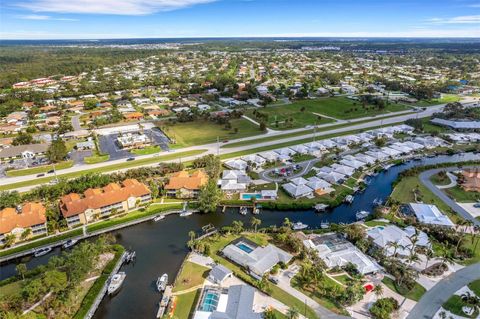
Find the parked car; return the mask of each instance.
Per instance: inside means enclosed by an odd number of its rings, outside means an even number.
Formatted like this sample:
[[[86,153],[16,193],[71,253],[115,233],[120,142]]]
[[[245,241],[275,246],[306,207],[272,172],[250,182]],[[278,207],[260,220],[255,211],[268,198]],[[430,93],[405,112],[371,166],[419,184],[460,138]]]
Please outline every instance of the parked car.
[[[50,169],[47,173],[47,174],[51,174],[55,172],[54,171],[53,168],[51,171]]]
[[[132,161],[136,159],[133,157],[129,157],[129,159],[128,157],[126,161],[129,162],[127,161]]]
[[[472,206],[475,208],[480,208],[480,203],[477,203]]]
[[[46,175],[43,173],[39,174],[37,174],[36,177],[43,177]]]

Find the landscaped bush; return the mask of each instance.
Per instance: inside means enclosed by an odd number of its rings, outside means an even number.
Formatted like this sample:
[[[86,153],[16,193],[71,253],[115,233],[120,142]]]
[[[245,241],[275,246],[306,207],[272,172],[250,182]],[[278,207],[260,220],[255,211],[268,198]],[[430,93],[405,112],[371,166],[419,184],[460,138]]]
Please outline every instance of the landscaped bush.
[[[377,319],[389,319],[394,311],[398,310],[399,306],[398,302],[393,298],[391,297],[387,297],[389,298],[382,298],[377,300],[372,306],[369,310],[373,317]]]
[[[440,263],[436,263],[421,271],[422,274],[433,277],[440,276],[449,269],[447,264],[440,262]]]

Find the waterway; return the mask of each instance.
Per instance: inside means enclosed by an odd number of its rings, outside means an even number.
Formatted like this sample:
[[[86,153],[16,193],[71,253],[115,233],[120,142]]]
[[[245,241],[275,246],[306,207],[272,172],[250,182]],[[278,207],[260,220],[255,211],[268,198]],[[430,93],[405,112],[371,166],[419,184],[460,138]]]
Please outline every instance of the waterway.
[[[137,260],[134,264],[122,266],[122,270],[126,272],[127,276],[122,288],[116,296],[104,298],[94,318],[101,319],[154,318],[160,296],[155,290],[154,283],[157,277],[164,273],[168,273],[169,278],[174,278],[184,258],[188,252],[185,244],[188,239],[188,232],[192,230],[200,233],[201,227],[207,224],[212,224],[217,227],[228,225],[235,220],[242,220],[246,226],[253,215],[243,216],[233,211],[229,211],[225,213],[205,214],[197,214],[184,218],[175,215],[167,216],[164,220],[157,222],[147,222],[113,232],[119,243],[128,249],[136,250]],[[326,213],[316,213],[312,210],[302,211],[263,211],[257,217],[262,220],[261,226],[280,225],[285,218],[289,218],[292,222],[301,221],[313,228],[318,228],[322,221],[341,223],[349,223],[355,221],[355,213],[361,210],[373,211],[373,200],[378,199],[386,200],[392,191],[392,183],[397,178],[399,173],[414,166],[420,166],[446,162],[460,162],[474,160],[480,160],[480,155],[470,153],[448,156],[439,156],[432,158],[424,158],[419,161],[411,161],[390,168],[371,178],[364,192],[356,194],[352,205],[343,204]],[[60,248],[45,256],[24,261],[29,269],[47,262],[50,257],[60,253]],[[0,265],[0,279],[7,278],[15,274],[15,266],[17,261]]]

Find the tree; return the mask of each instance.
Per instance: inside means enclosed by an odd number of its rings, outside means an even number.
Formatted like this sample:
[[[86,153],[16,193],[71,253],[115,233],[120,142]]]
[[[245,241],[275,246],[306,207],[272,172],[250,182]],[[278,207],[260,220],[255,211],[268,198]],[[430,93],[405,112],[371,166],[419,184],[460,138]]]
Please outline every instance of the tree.
[[[261,121],[259,125],[259,127],[260,131],[265,132],[267,130],[267,126],[265,122],[263,121]],[[278,121],[276,122],[277,124],[278,127]]]
[[[28,270],[26,264],[23,263],[19,263],[15,268],[15,269],[17,273],[22,279],[23,281],[25,278],[25,276]]]
[[[239,234],[243,231],[243,222],[241,221],[233,221],[232,224],[232,229],[234,233]]]
[[[67,155],[68,152],[65,144],[64,141],[59,138],[53,140],[47,150],[46,155],[49,160],[54,163],[57,163],[63,160],[64,160]]]
[[[217,186],[215,180],[211,178],[200,190],[199,196],[198,198],[200,211],[207,213],[210,212],[215,212],[219,204],[223,197],[223,193]]]
[[[375,302],[369,310],[373,317],[377,319],[387,319],[391,318],[391,314],[399,308],[399,304],[398,303],[394,298],[390,297],[389,298],[385,298],[379,299]]]
[[[257,218],[253,217],[252,216],[250,223],[254,229],[255,234],[257,231],[257,227],[261,224],[261,220]]]
[[[67,284],[67,276],[65,272],[63,272],[56,270],[52,270],[44,273],[43,276],[42,280],[45,286],[50,291],[57,293],[61,291],[66,288]]]
[[[273,309],[271,308],[267,309],[263,314],[263,319],[277,319],[277,318]]]
[[[381,297],[383,294],[383,286],[380,284],[379,284],[374,287],[373,291],[377,297]]]
[[[292,319],[298,319],[300,315],[299,311],[295,308],[289,308],[287,312],[287,318]]]
[[[12,141],[12,145],[16,146],[19,145],[26,145],[34,143],[34,140],[31,134],[23,132],[20,132]]]

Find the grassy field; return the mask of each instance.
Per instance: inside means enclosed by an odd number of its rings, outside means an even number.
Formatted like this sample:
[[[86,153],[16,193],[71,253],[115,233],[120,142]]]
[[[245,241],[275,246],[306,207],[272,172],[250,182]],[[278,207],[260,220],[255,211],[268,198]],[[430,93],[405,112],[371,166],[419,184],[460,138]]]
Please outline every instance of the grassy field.
[[[46,173],[51,170],[53,169],[53,165],[44,165],[42,166],[17,170],[10,170],[5,172],[7,176],[11,177],[22,176],[33,174],[37,174]],[[58,170],[69,168],[73,166],[73,161],[66,161],[55,164],[55,169]]]
[[[395,283],[392,279],[388,277],[384,277],[382,281],[384,284],[392,290],[403,296],[407,298],[415,301],[419,301],[420,299],[426,291],[424,287],[417,283],[416,284],[413,289],[409,291],[405,291],[397,288],[396,284]]]
[[[311,100],[306,100],[296,101],[290,104],[259,109],[260,112],[268,115],[267,125],[274,129],[285,129],[303,127],[307,125],[321,124],[333,121],[324,116],[331,117],[338,119],[351,119],[370,116],[374,116],[390,112],[394,112],[408,110],[407,106],[400,104],[389,104],[385,109],[381,110],[369,104],[365,109],[360,102],[341,97],[336,97],[332,98],[323,98]],[[287,125],[284,121],[290,118],[293,118],[293,123]],[[246,115],[253,116],[253,111],[249,110]],[[279,124],[277,128],[276,124],[277,120]],[[317,117],[320,116],[320,121]]]
[[[84,163],[89,164],[94,164],[102,162],[108,161],[110,156],[109,154],[106,154],[102,155],[94,155],[89,157],[85,157],[84,159]]]
[[[220,141],[222,141],[263,134],[257,125],[245,119],[241,118],[242,119],[234,119],[230,121],[232,128],[233,129],[227,130],[224,125],[217,124],[209,121],[196,121],[192,122],[178,123],[171,125],[162,125],[161,128],[168,137],[176,141],[175,148],[212,143],[216,142],[218,137]],[[234,129],[238,129],[238,133],[235,133]]]
[[[474,281],[467,285],[477,296],[480,296],[480,279],[475,281]]]
[[[460,316],[463,318],[477,318],[477,317],[479,313],[478,308],[471,316],[467,316],[464,312],[463,314],[462,307],[464,306],[468,306],[461,298],[461,296],[455,295],[452,296],[441,306],[445,309],[456,315]]]
[[[438,173],[433,175],[432,175],[430,179],[434,185],[447,185],[451,182],[449,177],[447,175]]]
[[[457,186],[443,190],[449,197],[453,199],[457,202],[465,203],[465,202],[469,203],[476,202],[480,201],[480,193],[476,192],[469,191],[465,191],[464,189],[457,185]]]
[[[434,99],[428,100],[424,100],[420,101],[415,105],[422,107],[426,107],[441,104],[455,102],[460,101],[460,99],[458,96],[450,94],[443,94],[445,95],[441,98]]]
[[[188,319],[193,312],[194,310],[193,308],[195,304],[196,299],[198,298],[200,294],[200,290],[196,290],[185,294],[179,295],[176,298],[176,304],[174,314],[174,318],[183,319]]]
[[[177,277],[174,289],[173,287],[173,292],[177,292],[189,289],[202,284],[206,278],[208,274],[209,269],[198,264],[186,261],[183,266],[182,271]]]
[[[0,293],[0,299],[1,299],[6,296],[16,296],[21,297],[21,289],[23,282],[20,280],[13,282],[6,285],[1,286]]]
[[[162,149],[159,147],[161,146],[151,146],[140,149],[135,149],[130,152],[137,155],[147,155],[157,153],[161,151]]]
[[[60,178],[73,178],[90,173],[104,173],[114,171],[121,169],[133,168],[138,166],[159,163],[163,161],[168,161],[178,159],[182,157],[187,157],[202,154],[207,150],[193,150],[191,151],[173,153],[161,156],[143,159],[132,161],[109,165],[104,167],[94,168],[71,173],[61,174],[56,174]],[[52,177],[39,178],[31,180],[3,185],[0,186],[0,191],[35,185],[40,184],[45,184],[54,179],[53,175]]]

